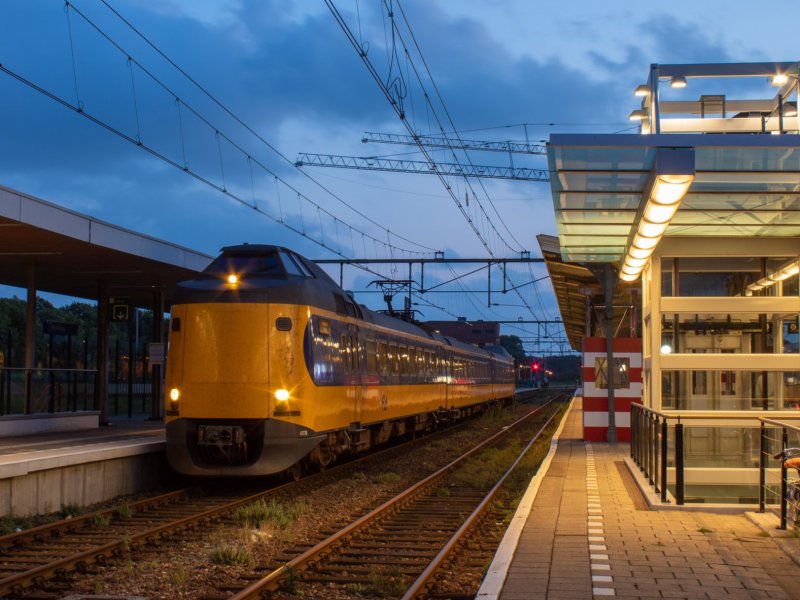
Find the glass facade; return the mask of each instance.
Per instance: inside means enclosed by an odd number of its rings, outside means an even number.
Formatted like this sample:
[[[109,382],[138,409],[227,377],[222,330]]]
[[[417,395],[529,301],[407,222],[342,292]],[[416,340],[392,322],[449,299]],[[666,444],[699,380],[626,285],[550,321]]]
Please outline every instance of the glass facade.
[[[682,240],[663,240],[643,274],[644,404],[666,413],[683,424],[685,493],[687,502],[751,503],[758,494],[759,415],[790,422],[800,418],[800,281],[797,246],[781,239],[689,238]],[[670,443],[674,443],[674,429],[669,432]]]

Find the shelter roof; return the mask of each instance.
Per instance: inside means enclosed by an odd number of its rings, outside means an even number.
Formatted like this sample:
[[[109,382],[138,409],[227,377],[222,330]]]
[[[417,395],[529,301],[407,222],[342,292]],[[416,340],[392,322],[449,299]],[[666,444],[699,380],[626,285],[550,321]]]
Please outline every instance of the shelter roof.
[[[154,290],[162,290],[166,307],[171,303],[171,295],[176,283],[192,277],[212,260],[211,256],[104,222],[5,187],[0,186],[0,283],[25,288],[30,265],[35,267],[35,285],[37,290],[97,300],[101,278],[106,281],[111,295],[127,297],[137,306],[152,306]]]

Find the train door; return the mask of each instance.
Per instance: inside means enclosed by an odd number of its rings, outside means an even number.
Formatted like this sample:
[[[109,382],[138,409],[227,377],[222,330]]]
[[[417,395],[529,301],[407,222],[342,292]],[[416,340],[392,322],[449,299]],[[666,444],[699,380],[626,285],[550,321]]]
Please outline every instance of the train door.
[[[452,403],[452,387],[451,383],[452,375],[452,353],[447,349],[441,350],[440,363],[441,361],[440,370],[445,385],[444,402],[444,408],[449,408]]]
[[[359,330],[358,326],[352,324],[348,324],[347,329],[347,339],[348,353],[350,357],[350,370],[351,376],[347,392],[348,396],[352,396],[353,402],[353,417],[352,422],[360,422],[364,397],[364,391],[365,379],[363,371],[365,362],[362,356],[363,350],[362,344],[359,338]]]

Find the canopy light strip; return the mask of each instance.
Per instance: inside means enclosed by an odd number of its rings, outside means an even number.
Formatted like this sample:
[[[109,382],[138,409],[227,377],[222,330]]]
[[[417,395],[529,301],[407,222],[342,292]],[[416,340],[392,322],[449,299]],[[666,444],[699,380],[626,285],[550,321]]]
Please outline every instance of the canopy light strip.
[[[763,278],[747,286],[745,293],[746,296],[752,296],[754,292],[763,290],[800,273],[800,260],[794,260],[784,265],[777,270]]]
[[[631,241],[619,276],[624,281],[635,281],[640,275],[674,216],[691,185],[695,177],[694,148],[661,148],[657,152],[652,176],[646,189],[647,201],[637,225],[636,232]]]

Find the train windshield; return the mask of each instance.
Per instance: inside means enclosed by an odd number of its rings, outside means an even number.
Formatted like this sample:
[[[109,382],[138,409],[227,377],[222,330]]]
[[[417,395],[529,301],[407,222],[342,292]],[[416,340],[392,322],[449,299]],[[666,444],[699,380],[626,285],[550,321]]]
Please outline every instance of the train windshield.
[[[286,274],[285,270],[278,259],[276,254],[264,255],[239,255],[232,254],[220,256],[216,259],[206,268],[205,272],[210,273],[226,275],[232,273],[243,274],[276,275],[281,276]]]

